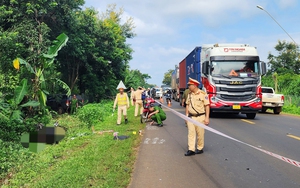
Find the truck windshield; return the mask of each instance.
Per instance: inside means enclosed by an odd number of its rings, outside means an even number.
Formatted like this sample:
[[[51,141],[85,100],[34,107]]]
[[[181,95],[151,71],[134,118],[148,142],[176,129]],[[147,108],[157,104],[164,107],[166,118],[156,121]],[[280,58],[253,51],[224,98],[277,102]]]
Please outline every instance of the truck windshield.
[[[259,76],[259,62],[255,61],[231,61],[233,60],[228,61],[224,60],[226,61],[221,60],[223,61],[212,61],[211,64],[211,75],[215,76],[219,75],[228,76],[249,77],[255,77]]]

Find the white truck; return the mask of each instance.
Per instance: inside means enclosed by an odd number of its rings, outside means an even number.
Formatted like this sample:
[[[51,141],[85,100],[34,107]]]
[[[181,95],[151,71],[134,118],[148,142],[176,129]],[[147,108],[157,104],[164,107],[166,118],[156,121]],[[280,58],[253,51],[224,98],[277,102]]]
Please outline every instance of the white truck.
[[[281,110],[282,112],[282,107],[284,104],[284,95],[282,94],[275,94],[275,92],[273,88],[271,87],[262,87],[262,112],[266,112],[267,109],[272,109],[275,115],[276,114],[280,114]]]

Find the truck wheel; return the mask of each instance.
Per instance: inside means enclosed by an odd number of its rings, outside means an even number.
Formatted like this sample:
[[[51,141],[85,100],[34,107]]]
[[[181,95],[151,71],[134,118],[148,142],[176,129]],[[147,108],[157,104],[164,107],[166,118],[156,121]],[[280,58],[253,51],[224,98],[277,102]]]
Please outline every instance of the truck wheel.
[[[273,109],[274,114],[280,114],[281,110],[281,107],[277,107]]]
[[[266,112],[267,108],[262,108],[261,112],[264,113]]]
[[[246,113],[247,118],[250,119],[254,119],[256,115],[256,113]]]

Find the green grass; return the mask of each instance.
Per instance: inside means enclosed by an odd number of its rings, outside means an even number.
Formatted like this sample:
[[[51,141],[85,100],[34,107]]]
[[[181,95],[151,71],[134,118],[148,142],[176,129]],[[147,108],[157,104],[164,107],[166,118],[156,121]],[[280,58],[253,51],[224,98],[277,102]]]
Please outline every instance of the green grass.
[[[34,154],[34,159],[23,163],[10,170],[10,177],[3,181],[2,187],[80,187],[126,187],[130,184],[131,175],[136,157],[137,148],[141,140],[141,138],[138,133],[145,125],[140,123],[139,118],[135,118],[133,114],[134,109],[132,106],[128,111],[128,115],[129,123],[125,125],[124,120],[120,126],[116,126],[116,121],[117,115],[111,116],[111,113],[101,122],[93,126],[97,133],[93,133],[87,126],[82,126],[82,122],[74,116],[70,116],[66,115],[62,116],[58,119],[60,125],[68,128],[67,135],[59,144],[49,146],[44,150],[38,154]],[[121,135],[126,135],[131,136],[127,139],[123,140],[113,140],[113,133],[107,133],[99,134],[98,131],[113,130]],[[132,134],[134,130],[137,134]]]
[[[129,185],[138,147],[141,141],[138,131],[144,129],[145,125],[140,123],[139,118],[135,118],[133,114],[134,108],[130,107],[128,114],[129,123],[125,125],[124,120],[120,126],[116,126],[116,111],[112,117],[112,103],[101,105],[91,105],[89,109],[83,109],[84,114],[78,116],[74,116],[64,115],[53,121],[58,121],[60,125],[67,128],[67,135],[58,145],[48,145],[46,149],[39,153],[32,153],[25,149],[11,143],[1,143],[6,146],[6,150],[1,150],[1,152],[10,156],[6,162],[6,166],[12,166],[8,173],[0,173],[0,186],[4,188],[7,187],[39,187],[70,187],[74,188],[79,187],[126,187]],[[295,98],[290,98],[283,107],[283,112],[288,113],[300,114],[299,106],[295,104]],[[113,140],[113,133],[107,133],[99,134],[99,131],[105,131],[112,130],[120,135],[126,135],[131,136],[125,140]],[[91,116],[93,120],[85,121],[83,120]],[[91,126],[94,126],[96,133],[92,132]],[[97,108],[102,108],[99,112]],[[134,130],[137,134],[132,134]],[[97,117],[104,115],[103,117]]]
[[[287,95],[286,97],[285,95],[285,103],[282,110],[283,110],[284,113],[294,114],[296,115],[300,115],[300,97],[298,96],[291,96]]]

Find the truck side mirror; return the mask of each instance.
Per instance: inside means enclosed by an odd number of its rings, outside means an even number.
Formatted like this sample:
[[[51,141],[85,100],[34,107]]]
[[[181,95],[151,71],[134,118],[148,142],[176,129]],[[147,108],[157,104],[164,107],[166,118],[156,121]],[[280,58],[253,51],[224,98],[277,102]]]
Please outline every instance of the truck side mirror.
[[[202,72],[205,76],[206,75],[209,73],[209,62],[207,61],[205,62],[203,62],[202,65]]]
[[[266,65],[266,63],[262,61],[260,61],[260,65],[261,73],[262,76],[266,74],[267,70]]]

